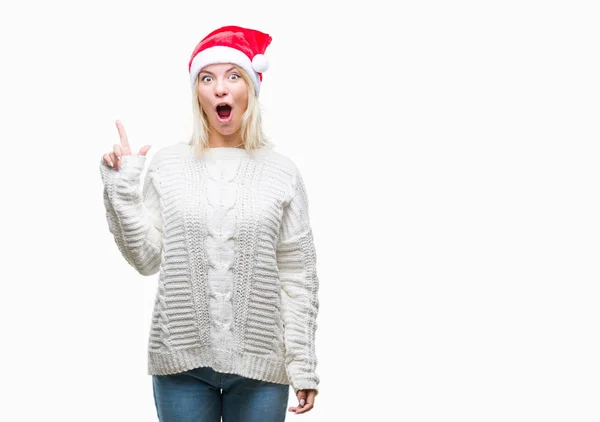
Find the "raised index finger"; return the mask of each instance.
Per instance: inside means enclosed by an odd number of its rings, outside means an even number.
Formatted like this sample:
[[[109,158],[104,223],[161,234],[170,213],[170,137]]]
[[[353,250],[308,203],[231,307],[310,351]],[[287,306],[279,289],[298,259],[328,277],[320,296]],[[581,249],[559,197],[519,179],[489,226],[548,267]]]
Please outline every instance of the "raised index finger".
[[[118,121],[117,119],[116,124],[119,134],[122,147],[127,149],[129,152],[130,148],[127,135],[123,125],[122,124],[119,120]]]

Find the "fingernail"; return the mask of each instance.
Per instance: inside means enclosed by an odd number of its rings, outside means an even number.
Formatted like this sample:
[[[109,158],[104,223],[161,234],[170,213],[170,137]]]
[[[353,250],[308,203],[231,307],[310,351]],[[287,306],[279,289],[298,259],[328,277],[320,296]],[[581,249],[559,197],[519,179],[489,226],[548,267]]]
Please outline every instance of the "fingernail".
[[[305,402],[304,398],[303,400],[302,398],[300,401],[300,406],[304,406]]]
[[[121,156],[118,155],[117,158],[117,160],[121,161],[119,160],[121,160]]]
[[[112,161],[109,161],[110,168],[111,167],[113,167],[114,166]]]

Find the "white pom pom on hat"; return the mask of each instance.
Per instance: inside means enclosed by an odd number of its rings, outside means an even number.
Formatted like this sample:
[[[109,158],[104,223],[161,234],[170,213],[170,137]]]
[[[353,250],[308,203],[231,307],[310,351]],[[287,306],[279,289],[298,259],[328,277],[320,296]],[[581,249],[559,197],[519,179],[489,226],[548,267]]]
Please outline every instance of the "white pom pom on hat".
[[[252,66],[255,71],[260,73],[265,72],[268,68],[269,62],[268,64],[268,59],[262,54],[256,54],[252,60]]]
[[[195,86],[198,74],[202,68],[208,65],[218,63],[233,63],[245,70],[253,81],[255,92],[258,97],[262,80],[262,73],[268,69],[268,60],[264,54],[272,39],[270,35],[256,30],[235,26],[224,26],[210,33],[197,44],[189,60],[188,67],[192,89]]]

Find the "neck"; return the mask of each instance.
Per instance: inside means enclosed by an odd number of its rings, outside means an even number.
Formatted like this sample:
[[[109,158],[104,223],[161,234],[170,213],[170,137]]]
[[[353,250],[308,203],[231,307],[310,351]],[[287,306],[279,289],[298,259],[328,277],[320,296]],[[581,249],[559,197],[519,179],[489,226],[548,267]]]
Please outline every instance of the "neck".
[[[228,135],[223,135],[216,131],[211,131],[209,135],[209,147],[212,148],[222,147],[239,148],[245,148],[242,140],[240,131],[236,131],[235,133]]]

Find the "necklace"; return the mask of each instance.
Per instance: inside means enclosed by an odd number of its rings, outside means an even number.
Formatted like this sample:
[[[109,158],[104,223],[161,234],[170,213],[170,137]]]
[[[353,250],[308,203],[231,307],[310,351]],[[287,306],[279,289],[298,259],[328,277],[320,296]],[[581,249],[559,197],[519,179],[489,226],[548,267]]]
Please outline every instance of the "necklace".
[[[231,147],[215,147],[218,148],[237,148],[244,145],[243,141],[242,143],[239,144],[235,146]],[[209,148],[216,148],[214,147],[210,147],[209,145]]]

